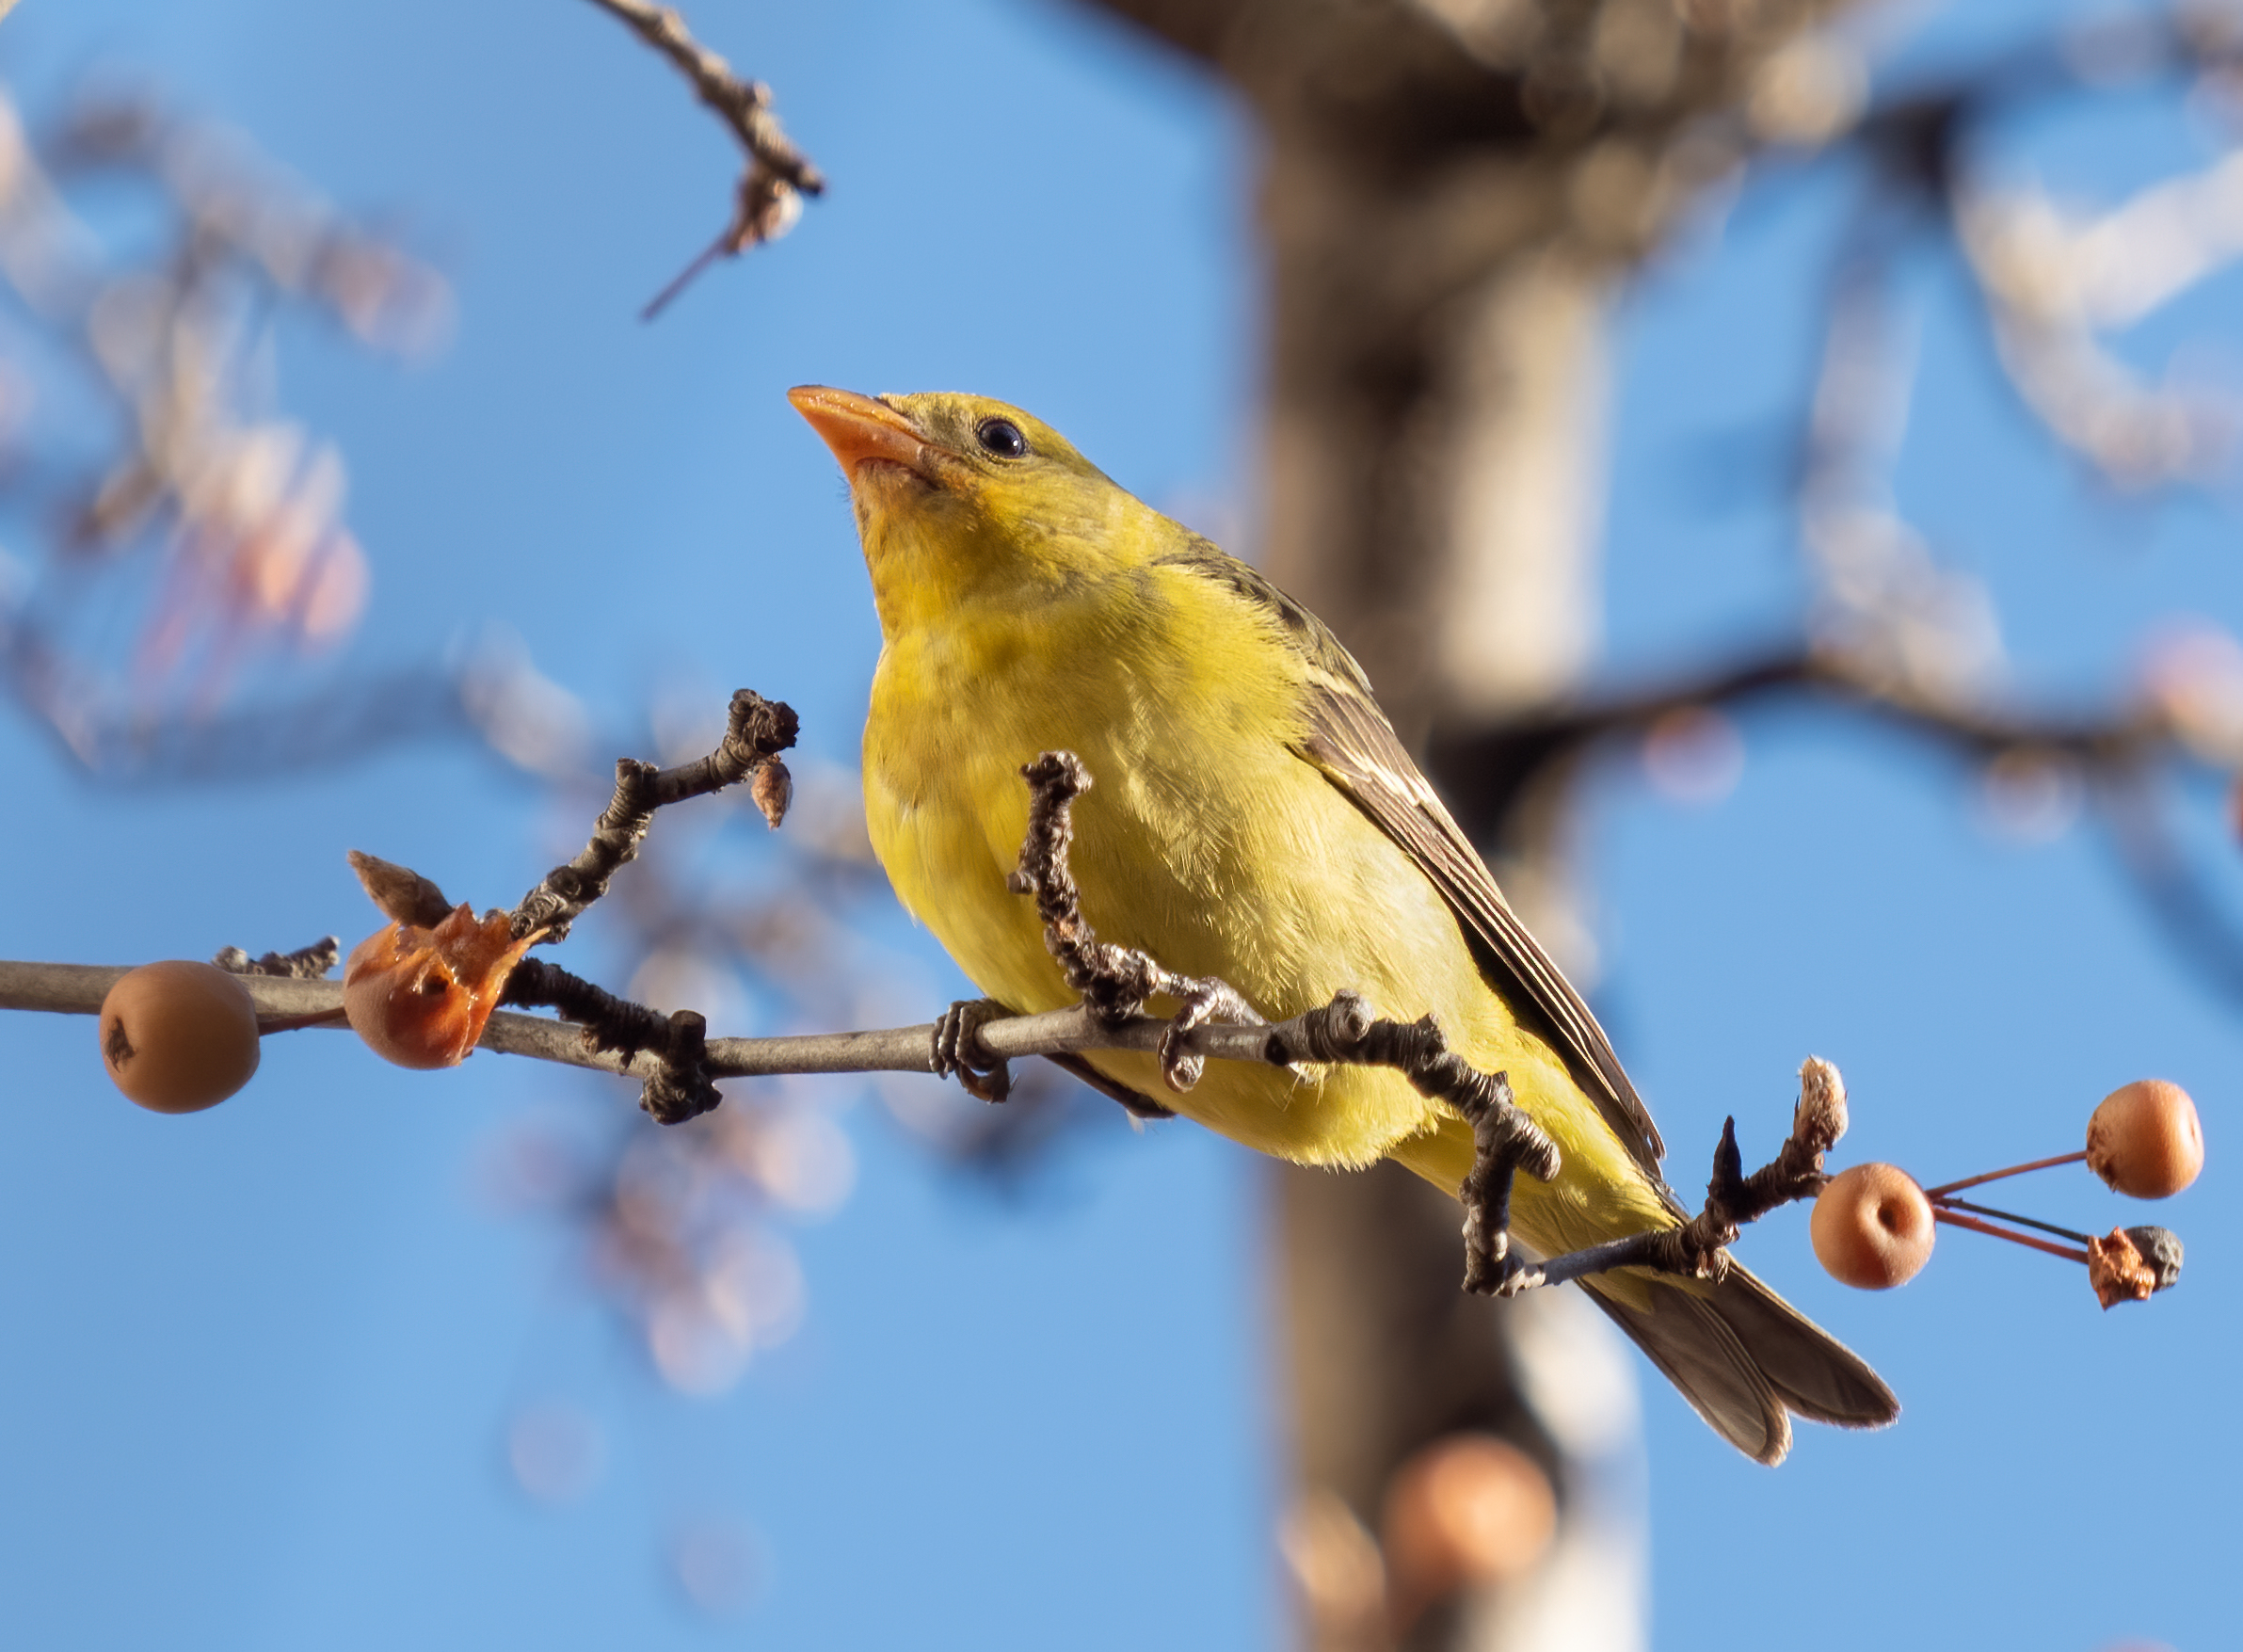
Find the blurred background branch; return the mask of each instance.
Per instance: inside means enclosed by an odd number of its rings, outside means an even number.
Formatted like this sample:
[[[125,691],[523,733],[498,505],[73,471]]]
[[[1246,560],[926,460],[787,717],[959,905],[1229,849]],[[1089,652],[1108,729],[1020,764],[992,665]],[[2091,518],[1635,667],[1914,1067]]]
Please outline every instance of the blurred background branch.
[[[79,764],[101,775],[290,769],[429,730],[459,717],[459,687],[422,677],[325,693],[306,689],[288,663],[334,648],[356,628],[369,583],[366,554],[343,517],[347,471],[339,449],[271,408],[273,337],[283,315],[298,313],[378,355],[411,358],[437,347],[449,323],[444,281],[388,237],[348,220],[219,127],[173,116],[151,92],[82,90],[39,131],[0,93],[0,506],[19,526],[17,560],[0,596],[0,678]]]

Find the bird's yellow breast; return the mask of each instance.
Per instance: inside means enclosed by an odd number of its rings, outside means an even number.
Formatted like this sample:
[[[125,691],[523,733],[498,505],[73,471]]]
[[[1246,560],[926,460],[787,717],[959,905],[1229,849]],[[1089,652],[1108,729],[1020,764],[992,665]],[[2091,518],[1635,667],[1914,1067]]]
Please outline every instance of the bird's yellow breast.
[[[1085,918],[1104,940],[1142,948],[1174,971],[1224,978],[1270,1019],[1285,1018],[1354,988],[1390,1017],[1437,1016],[1458,1049],[1481,1066],[1505,1067],[1523,1104],[1565,1144],[1568,1173],[1555,1189],[1520,1186],[1515,1219],[1529,1243],[1558,1249],[1667,1220],[1647,1186],[1639,1211],[1591,1213],[1577,1189],[1642,1184],[1624,1150],[1546,1045],[1519,1029],[1485,984],[1448,906],[1412,859],[1297,752],[1303,666],[1270,625],[1226,591],[1192,573],[1154,567],[1044,594],[1032,612],[964,602],[933,626],[892,629],[875,676],[865,741],[865,793],[871,839],[899,894],[985,993],[1023,1013],[1075,1002],[1044,942],[1033,902],[1007,890],[1026,826],[1029,794],[1018,769],[1045,750],[1073,750],[1094,782],[1076,805],[1072,864]],[[1215,1062],[1188,1095],[1167,1093],[1151,1056],[1109,1051],[1091,1058],[1108,1075],[1254,1148],[1297,1162],[1355,1165],[1390,1154],[1453,1190],[1471,1162],[1469,1131],[1392,1072],[1342,1066],[1302,1074]]]

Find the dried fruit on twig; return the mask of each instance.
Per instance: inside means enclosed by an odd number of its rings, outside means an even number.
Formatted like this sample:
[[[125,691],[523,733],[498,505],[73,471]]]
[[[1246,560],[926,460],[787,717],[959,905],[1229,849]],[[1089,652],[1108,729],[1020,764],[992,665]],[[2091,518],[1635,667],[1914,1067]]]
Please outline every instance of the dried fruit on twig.
[[[142,966],[119,978],[104,998],[98,1021],[104,1066],[120,1090],[136,1104],[159,1113],[185,1114],[215,1106],[242,1088],[256,1072],[261,1055],[257,1012],[248,991],[238,978],[206,962],[168,960]]]
[[[2107,1309],[2122,1301],[2145,1300],[2158,1288],[2158,1272],[2149,1265],[2125,1230],[2115,1227],[2107,1238],[2091,1238],[2088,1242],[2090,1281],[2103,1307]]]
[[[1936,1234],[1931,1205],[1915,1180],[1895,1165],[1870,1162],[1850,1167],[1834,1178],[1818,1197],[1811,1222],[1811,1238],[1818,1259],[1833,1276],[1855,1288],[1877,1290],[1898,1287],[1915,1276],[1930,1258]]]
[[[2204,1153],[2200,1119],[2192,1099],[2177,1085],[2162,1080],[2139,1080],[2113,1091],[2098,1105],[2088,1128],[2087,1163],[2114,1190],[2139,1198],[2161,1198],[2176,1194],[2190,1185],[2202,1170]]]
[[[792,804],[793,788],[791,774],[784,762],[776,756],[771,756],[758,767],[751,788],[753,801],[772,829],[779,828]]]
[[[433,928],[394,922],[359,944],[344,968],[344,1012],[351,1026],[377,1053],[397,1065],[422,1070],[457,1065],[475,1047],[514,968],[538,934],[516,938],[505,913],[495,911],[479,921],[464,902]]]

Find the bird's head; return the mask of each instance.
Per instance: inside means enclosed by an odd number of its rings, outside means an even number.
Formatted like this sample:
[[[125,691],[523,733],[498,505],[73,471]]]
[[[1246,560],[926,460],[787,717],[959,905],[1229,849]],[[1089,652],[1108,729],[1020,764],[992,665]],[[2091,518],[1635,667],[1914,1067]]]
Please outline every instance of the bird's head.
[[[992,398],[944,393],[875,396],[805,385],[789,392],[790,400],[833,451],[847,478],[884,628],[889,634],[972,601],[995,601],[1027,609],[1092,579],[1116,574],[1151,560],[1172,524],[1122,489],[1042,421]]]

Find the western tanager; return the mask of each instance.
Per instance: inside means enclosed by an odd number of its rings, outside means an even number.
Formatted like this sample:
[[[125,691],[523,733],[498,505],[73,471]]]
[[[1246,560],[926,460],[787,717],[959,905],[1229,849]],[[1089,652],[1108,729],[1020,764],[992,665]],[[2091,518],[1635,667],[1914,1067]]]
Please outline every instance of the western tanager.
[[[999,401],[949,393],[880,397],[807,386],[790,394],[847,473],[883,635],[862,752],[870,839],[898,894],[985,994],[1017,1013],[1063,1008],[1075,999],[1046,947],[1033,904],[1008,890],[1028,814],[1021,767],[1048,749],[1076,753],[1095,782],[1075,806],[1073,866],[1084,914],[1103,938],[1144,950],[1171,970],[1226,981],[1273,1021],[1356,990],[1389,1018],[1436,1016],[1452,1047],[1480,1068],[1505,1072],[1519,1104],[1562,1150],[1555,1181],[1518,1180],[1513,1228],[1545,1256],[1680,1223],[1684,1212],[1659,1176],[1658,1132],[1594,1016],[1512,912],[1483,863],[1404,752],[1358,667],[1322,623],[1254,570],[1121,489],[1046,425]],[[1639,1269],[1595,1275],[1586,1288],[1713,1426],[1747,1454],[1773,1464],[1789,1449],[1787,1412],[1852,1427],[1890,1422],[1899,1406],[1870,1368],[1738,1266],[1721,1285]],[[1154,1099],[1253,1148],[1303,1163],[1356,1167],[1388,1156],[1454,1194],[1474,1162],[1472,1131],[1392,1070],[1343,1064],[1297,1071],[1216,1061],[1189,1093],[1168,1095],[1153,1055],[1102,1051],[1087,1058],[1103,1086]]]

